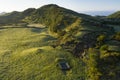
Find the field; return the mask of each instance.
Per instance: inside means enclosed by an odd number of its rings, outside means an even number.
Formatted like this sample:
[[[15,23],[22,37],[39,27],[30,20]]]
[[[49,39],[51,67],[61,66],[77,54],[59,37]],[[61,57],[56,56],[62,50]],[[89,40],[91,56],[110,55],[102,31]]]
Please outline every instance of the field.
[[[0,29],[0,80],[80,80],[84,79],[85,75],[83,62],[79,59],[75,58],[72,54],[66,51],[59,46],[55,48],[54,48],[50,46],[51,44],[55,39],[48,34],[47,29],[48,28],[10,28],[6,28],[4,29]],[[62,71],[57,65],[56,59],[60,59],[58,58],[65,58],[70,65],[71,67],[72,68],[68,71]]]

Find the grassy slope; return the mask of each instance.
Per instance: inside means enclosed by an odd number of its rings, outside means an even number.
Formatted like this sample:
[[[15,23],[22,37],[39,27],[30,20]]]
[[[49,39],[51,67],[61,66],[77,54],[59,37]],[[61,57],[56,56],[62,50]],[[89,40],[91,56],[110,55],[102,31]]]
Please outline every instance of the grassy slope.
[[[56,48],[52,48],[50,45],[52,40],[54,40],[54,38],[50,37],[46,31],[46,29],[40,29],[32,28],[26,29],[28,28],[11,28],[7,29],[1,29],[0,32],[0,79],[5,80],[79,80],[84,77],[84,67],[82,66],[82,62],[78,59],[74,58],[71,54],[62,49],[58,47]],[[66,74],[65,74],[56,66],[57,64],[55,60],[57,59],[55,58],[59,58],[61,57],[65,57],[68,61],[72,68],[71,70],[66,72]]]
[[[120,16],[120,11],[118,11],[108,16],[108,18],[118,18],[119,20]]]

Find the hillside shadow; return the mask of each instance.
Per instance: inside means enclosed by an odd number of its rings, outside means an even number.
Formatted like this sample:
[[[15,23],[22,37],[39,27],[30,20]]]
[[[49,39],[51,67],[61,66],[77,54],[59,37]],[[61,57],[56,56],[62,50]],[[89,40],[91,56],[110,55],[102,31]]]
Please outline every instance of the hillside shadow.
[[[42,29],[40,28],[32,28],[31,31],[36,33],[40,33]]]

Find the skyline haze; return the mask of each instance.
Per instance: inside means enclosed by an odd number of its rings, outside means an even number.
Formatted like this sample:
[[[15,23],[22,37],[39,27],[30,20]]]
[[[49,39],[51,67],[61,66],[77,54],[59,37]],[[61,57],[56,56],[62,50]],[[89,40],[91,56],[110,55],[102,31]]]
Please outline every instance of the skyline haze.
[[[22,11],[28,8],[38,8],[44,5],[51,4],[56,4],[63,7],[79,12],[80,11],[115,11],[120,10],[120,4],[119,6],[120,0],[113,0],[115,1],[111,0],[107,1],[108,0],[104,1],[106,0],[97,1],[99,0],[73,0],[75,1],[71,0],[48,0],[50,1],[46,0],[30,0],[32,1],[28,0],[19,0],[21,1],[15,0],[2,0],[0,3],[0,11],[3,12],[7,12],[18,11]]]

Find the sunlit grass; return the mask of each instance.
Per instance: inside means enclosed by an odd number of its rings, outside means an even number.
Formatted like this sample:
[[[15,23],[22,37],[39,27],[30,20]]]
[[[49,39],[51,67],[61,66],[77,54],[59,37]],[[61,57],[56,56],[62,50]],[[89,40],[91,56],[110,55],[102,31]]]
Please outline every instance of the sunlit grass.
[[[81,61],[73,56],[73,55],[63,49],[59,47],[54,48],[50,46],[52,40],[56,40],[48,34],[46,30],[46,29],[25,28],[11,28],[9,29],[4,29],[0,30],[0,79],[5,80],[81,80],[82,77],[83,79],[85,75],[84,70],[84,66],[82,65],[82,61]],[[71,70],[67,71],[66,74],[57,67],[57,63],[55,62],[56,58],[60,58],[63,57],[67,60],[71,67]]]

